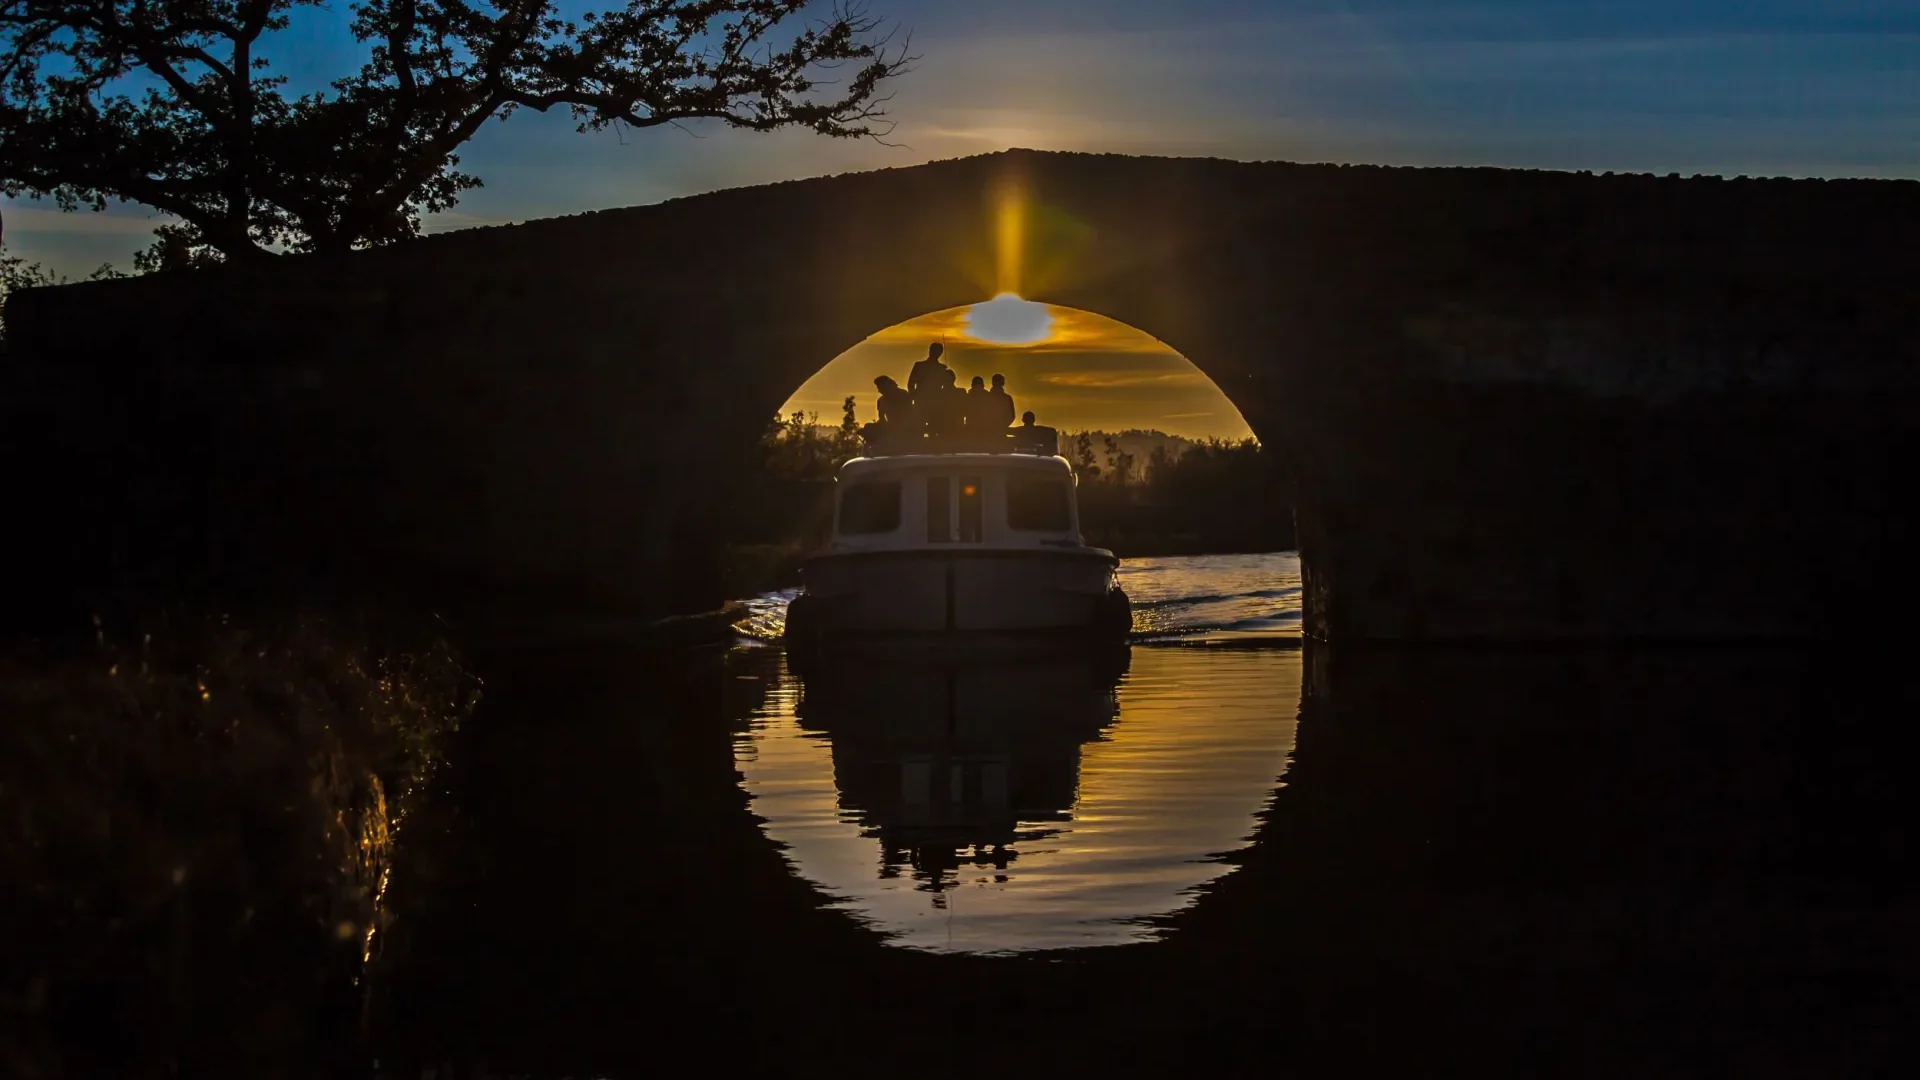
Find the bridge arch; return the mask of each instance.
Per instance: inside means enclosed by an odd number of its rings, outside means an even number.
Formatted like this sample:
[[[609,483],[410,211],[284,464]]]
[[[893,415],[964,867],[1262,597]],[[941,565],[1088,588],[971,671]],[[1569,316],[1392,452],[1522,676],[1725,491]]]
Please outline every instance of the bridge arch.
[[[1391,169],[1013,152],[923,166],[725,191],[639,208],[446,234],[373,252],[31,291],[9,301],[9,371],[38,371],[7,398],[6,430],[22,455],[66,462],[68,474],[31,480],[23,503],[86,524],[45,544],[53,566],[111,564],[92,536],[126,532],[127,508],[223,536],[218,550],[270,553],[273,568],[327,558],[344,573],[389,564],[407,581],[456,580],[448,606],[488,607],[502,590],[541,604],[660,615],[720,599],[682,570],[738,457],[787,390],[874,329],[998,292],[1002,192],[1015,183],[1028,194],[1017,292],[1030,299],[1109,315],[1167,342],[1224,389],[1259,438],[1292,466],[1310,634],[1356,641],[1799,635],[1880,606],[1914,539],[1869,510],[1904,489],[1920,398],[1920,320],[1890,254],[1920,242],[1920,185],[1858,182],[1689,180],[1508,171]],[[1781,581],[1775,552],[1832,551],[1819,572]],[[79,409],[97,423],[62,426]]]
[[[838,423],[845,397],[852,394],[861,423],[874,419],[875,377],[887,374],[903,382],[932,343],[944,346],[943,360],[955,370],[962,390],[973,376],[1004,375],[1018,413],[1034,408],[1037,422],[1063,431],[1157,429],[1191,438],[1246,438],[1253,432],[1226,391],[1171,345],[1123,321],[1100,313],[1027,301],[1008,293],[973,304],[926,313],[879,330],[820,365],[781,402],[777,414],[816,413],[822,423]]]

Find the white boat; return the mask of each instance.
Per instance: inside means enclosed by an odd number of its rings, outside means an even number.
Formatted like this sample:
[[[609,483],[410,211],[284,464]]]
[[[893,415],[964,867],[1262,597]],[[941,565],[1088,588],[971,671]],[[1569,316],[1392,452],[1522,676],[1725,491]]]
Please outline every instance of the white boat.
[[[1030,452],[907,453],[856,458],[844,464],[836,477],[832,541],[802,563],[803,591],[787,609],[786,636],[790,642],[811,642],[830,637],[1037,633],[1123,641],[1131,627],[1130,603],[1114,579],[1118,561],[1112,552],[1082,543],[1073,471],[1067,461],[1047,450]]]

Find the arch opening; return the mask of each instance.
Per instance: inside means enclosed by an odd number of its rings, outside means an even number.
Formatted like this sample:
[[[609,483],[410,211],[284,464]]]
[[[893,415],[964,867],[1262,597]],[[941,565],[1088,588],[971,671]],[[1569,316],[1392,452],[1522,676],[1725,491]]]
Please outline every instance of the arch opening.
[[[876,376],[887,375],[904,384],[913,365],[938,343],[960,389],[1002,375],[1018,417],[1027,412],[1060,434],[1060,453],[1072,463],[1079,480],[1080,525],[1085,540],[1129,560],[1256,555],[1296,551],[1290,468],[1266,448],[1225,388],[1170,344],[1128,323],[1080,308],[1025,300],[1009,291],[980,302],[926,312],[870,334],[813,371],[782,402],[759,433],[756,490],[727,525],[728,595],[754,603],[798,583],[798,560],[825,540],[832,518],[832,477],[840,464],[861,453],[860,426],[876,418]],[[1246,633],[1299,633],[1298,558],[1278,570],[1228,558],[1216,567],[1229,597],[1261,597],[1203,612],[1165,595],[1136,619],[1136,632],[1205,632],[1230,627]],[[748,627],[766,636],[779,634],[781,606],[777,598],[766,603]]]
[[[738,743],[737,764],[766,834],[780,843],[791,870],[899,947],[992,954],[1148,942],[1224,875],[1212,852],[1238,850],[1286,767],[1301,663],[1291,649],[1129,649],[1133,667],[1105,673],[1060,660],[1019,665],[1002,656],[944,666],[888,654],[779,674],[780,706],[759,717]],[[1263,446],[1228,391],[1174,347],[1134,326],[1084,309],[1032,302],[1008,291],[979,303],[929,312],[872,334],[809,375],[780,405],[772,442],[819,446],[811,474],[792,483],[816,488],[815,521],[829,524],[838,457],[860,452],[835,440],[875,417],[876,375],[902,382],[935,343],[962,386],[1003,374],[1017,410],[1062,433],[1061,451],[1078,471],[1082,534],[1122,556],[1123,587],[1135,598],[1135,644],[1207,638],[1299,638],[1303,590],[1292,530],[1291,475]],[[770,639],[781,634],[787,589],[759,595],[745,629]]]
[[[1257,440],[1254,431],[1221,386],[1174,347],[1124,321],[1082,309],[1027,300],[1005,291],[986,301],[926,313],[877,331],[816,369],[780,406],[778,414],[817,413],[827,422],[837,422],[846,396],[855,397],[857,415],[871,420],[876,375],[890,374],[904,381],[908,368],[935,343],[943,345],[945,363],[954,369],[964,390],[972,378],[1005,374],[1008,392],[1032,405],[1039,422],[1063,431],[1157,431],[1188,442]]]

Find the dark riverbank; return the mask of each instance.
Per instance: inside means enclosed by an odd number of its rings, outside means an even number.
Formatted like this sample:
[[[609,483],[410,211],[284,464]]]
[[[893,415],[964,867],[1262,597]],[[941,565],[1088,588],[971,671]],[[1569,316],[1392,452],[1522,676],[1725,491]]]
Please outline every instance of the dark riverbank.
[[[1436,654],[1309,648],[1303,678],[1298,740],[1249,846],[1158,944],[1006,957],[938,956],[894,948],[792,871],[740,786],[735,739],[771,695],[792,693],[775,648],[650,650],[619,646],[476,651],[466,663],[486,679],[486,704],[463,731],[413,711],[468,676],[420,653],[398,683],[347,629],[250,635],[212,627],[203,637],[10,662],[0,683],[7,716],[0,801],[6,892],[5,1072],[20,1076],[314,1076],[426,1076],[641,1076],[657,1070],[663,1038],[726,1037],[726,1068],[799,1067],[838,1077],[889,1074],[929,1046],[977,1037],[1029,1068],[1479,1070],[1496,1075],[1883,1075],[1905,1045],[1914,996],[1912,796],[1889,723],[1916,705],[1912,689],[1873,676],[1901,659],[1796,650],[1462,650]],[[448,762],[410,812],[369,813],[370,776],[389,794],[444,749]],[[370,970],[353,933],[382,918],[366,889],[390,865],[389,930]],[[919,1063],[930,1076],[973,1071],[965,1054]],[[1214,686],[1200,669],[1182,684],[1202,713]],[[414,724],[368,725],[397,700]]]
[[[337,1076],[363,1065],[362,1000],[368,963],[384,947],[385,891],[407,818],[422,811],[449,739],[477,701],[478,683],[444,639],[417,628],[399,632],[360,620],[314,616],[233,619],[177,612],[103,627],[86,644],[11,642],[0,659],[0,924],[6,927],[0,1013],[0,1072],[21,1077],[210,1075]]]

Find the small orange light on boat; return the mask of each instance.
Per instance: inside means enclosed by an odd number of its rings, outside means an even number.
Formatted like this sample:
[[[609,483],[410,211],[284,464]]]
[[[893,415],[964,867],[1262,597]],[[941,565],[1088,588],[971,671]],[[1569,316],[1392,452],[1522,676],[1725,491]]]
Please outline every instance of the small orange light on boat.
[[[964,485],[961,490],[963,495],[970,496],[975,495],[977,490],[974,485],[968,484],[970,485]]]

